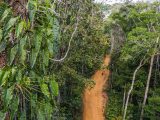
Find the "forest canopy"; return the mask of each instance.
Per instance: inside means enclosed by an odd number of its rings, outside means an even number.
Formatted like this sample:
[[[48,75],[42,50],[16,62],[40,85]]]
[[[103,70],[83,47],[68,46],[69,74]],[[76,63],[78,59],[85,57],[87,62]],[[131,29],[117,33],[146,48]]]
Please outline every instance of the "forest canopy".
[[[86,89],[92,90],[96,89],[97,82],[94,77],[95,73],[100,78],[107,80],[102,91],[95,93],[98,97],[99,92],[105,102],[101,101],[105,108],[102,112],[105,118],[101,119],[114,120],[159,120],[160,118],[160,61],[160,10],[160,2],[144,3],[145,2],[133,3],[128,1],[125,3],[117,3],[113,5],[108,5],[96,3],[92,0],[5,0],[1,0],[0,3],[0,119],[3,120],[85,120],[83,116],[84,108],[84,95]],[[109,66],[105,66],[105,56],[112,60],[108,62]],[[98,108],[95,103],[95,111]]]

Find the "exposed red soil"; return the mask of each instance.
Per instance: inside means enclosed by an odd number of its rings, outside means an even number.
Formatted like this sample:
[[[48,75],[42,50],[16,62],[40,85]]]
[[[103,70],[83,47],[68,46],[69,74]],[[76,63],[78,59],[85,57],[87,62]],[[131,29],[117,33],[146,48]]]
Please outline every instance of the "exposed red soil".
[[[97,70],[93,76],[92,77],[93,81],[94,79],[95,85],[93,88],[90,89],[88,88],[85,89],[83,96],[83,120],[105,120],[104,114],[105,106],[107,102],[108,98],[106,93],[103,91],[105,87],[106,87],[110,72],[108,69],[104,69],[106,70]],[[108,54],[105,58],[102,66],[108,67],[107,66],[109,65],[110,61],[110,57]]]

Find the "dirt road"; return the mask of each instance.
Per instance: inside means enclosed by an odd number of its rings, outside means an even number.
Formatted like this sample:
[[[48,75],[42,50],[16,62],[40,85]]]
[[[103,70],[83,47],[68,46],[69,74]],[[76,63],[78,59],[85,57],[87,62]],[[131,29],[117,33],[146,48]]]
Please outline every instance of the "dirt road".
[[[104,93],[106,92],[103,92],[105,86],[106,88],[106,83],[108,79],[109,75],[109,70],[105,69],[106,70],[100,70],[96,71],[94,75],[93,74],[92,78],[95,82],[95,86],[91,89],[86,88],[83,95],[83,120],[105,120],[104,115],[104,110],[107,100],[108,99],[106,94]],[[110,61],[110,57],[111,56],[107,55],[104,60],[103,65],[107,67],[109,65]]]

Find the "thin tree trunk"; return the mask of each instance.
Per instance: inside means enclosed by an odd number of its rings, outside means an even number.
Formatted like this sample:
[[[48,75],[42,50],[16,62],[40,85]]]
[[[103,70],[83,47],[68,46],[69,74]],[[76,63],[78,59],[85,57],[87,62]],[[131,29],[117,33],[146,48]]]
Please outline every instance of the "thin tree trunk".
[[[132,83],[130,88],[128,92],[126,101],[123,115],[123,120],[125,120],[127,111],[128,104],[131,92],[132,92],[135,81],[136,75],[138,71],[143,65],[144,64],[143,61],[145,59],[142,59],[139,65],[135,70],[132,78]]]
[[[126,89],[124,87],[124,91],[123,100],[122,113],[123,114],[124,107],[125,107],[126,95]]]
[[[157,74],[159,71],[158,72],[159,68],[159,65],[158,67],[159,61],[159,55],[157,55],[156,58],[156,69],[155,67],[156,71],[155,69],[155,75],[153,83],[153,87],[155,88],[157,81]]]
[[[154,59],[154,55],[152,55],[151,58],[149,72],[147,82],[145,93],[143,102],[142,107],[140,118],[140,120],[143,120],[144,110],[144,109],[148,95],[149,87],[151,77],[153,65]]]

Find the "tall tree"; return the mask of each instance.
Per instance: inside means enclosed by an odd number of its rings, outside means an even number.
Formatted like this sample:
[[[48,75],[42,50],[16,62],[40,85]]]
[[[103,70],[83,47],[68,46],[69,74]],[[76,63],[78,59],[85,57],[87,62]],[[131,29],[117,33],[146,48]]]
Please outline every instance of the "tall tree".
[[[122,90],[123,89],[127,90],[130,95],[131,95],[130,99],[126,96],[127,97],[126,101],[126,106],[127,104],[130,106],[128,112],[124,109],[124,117],[126,113],[127,114],[126,119],[137,118],[139,119],[141,109],[138,109],[142,107],[142,111],[144,108],[144,114],[146,114],[145,112],[144,105],[150,96],[148,96],[149,89],[153,89],[148,87],[152,85],[152,81],[154,78],[151,74],[152,70],[154,71],[153,69],[155,61],[153,60],[149,73],[148,72],[148,68],[147,70],[146,66],[150,66],[150,62],[149,59],[153,58],[153,56],[157,57],[159,53],[159,40],[156,38],[159,38],[159,19],[160,21],[158,9],[159,7],[159,2],[154,2],[156,3],[148,4],[141,4],[141,3],[133,5],[134,4],[123,6],[118,13],[113,13],[110,17],[113,21],[114,19],[114,24],[119,24],[122,28],[126,35],[126,41],[120,52],[120,57],[116,62],[116,64],[113,60],[115,68],[114,66],[113,71],[114,69],[113,76],[114,80],[117,80],[117,83],[113,82],[114,90],[118,89]],[[139,61],[144,58],[145,56],[145,64],[137,73],[137,78],[132,79],[131,85],[128,81],[128,80],[131,73],[132,71],[133,73]],[[144,100],[143,99],[143,93],[142,89],[145,89],[144,86],[146,85],[145,95]],[[147,72],[148,73],[148,79],[144,76],[147,76]],[[139,110],[137,110],[137,112],[134,111],[134,108]],[[123,86],[119,86],[119,84],[123,84]],[[143,101],[143,105],[139,103]],[[158,117],[155,114],[155,118]],[[147,81],[144,80],[147,79]]]

